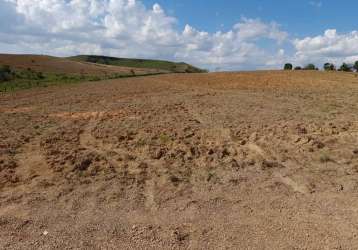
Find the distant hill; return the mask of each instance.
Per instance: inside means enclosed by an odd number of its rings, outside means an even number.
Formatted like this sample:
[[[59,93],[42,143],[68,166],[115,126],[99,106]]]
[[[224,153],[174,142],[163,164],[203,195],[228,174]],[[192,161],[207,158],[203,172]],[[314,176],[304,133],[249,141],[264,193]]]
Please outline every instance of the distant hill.
[[[123,67],[108,65],[99,64],[78,60],[77,61],[64,58],[42,55],[28,55],[6,54],[0,54],[0,65],[8,65],[12,68],[19,70],[26,70],[30,69],[37,72],[49,73],[66,74],[85,75],[98,76],[118,74],[129,74],[142,75],[160,73],[168,73],[168,71],[148,68],[143,68]]]
[[[111,65],[124,67],[143,68],[157,69],[167,71],[174,73],[203,73],[207,71],[183,62],[174,62],[159,60],[140,59],[120,58],[103,56],[91,55],[77,55],[79,56],[69,57],[68,59],[81,62],[87,62],[107,65]]]
[[[42,55],[27,55],[5,54],[0,54],[0,92],[5,92],[36,87],[46,87],[50,85],[58,85],[91,81],[98,81],[112,79],[153,75],[171,73],[170,71],[158,69],[146,68],[126,67],[111,65],[107,65],[82,61],[77,61],[64,58]]]

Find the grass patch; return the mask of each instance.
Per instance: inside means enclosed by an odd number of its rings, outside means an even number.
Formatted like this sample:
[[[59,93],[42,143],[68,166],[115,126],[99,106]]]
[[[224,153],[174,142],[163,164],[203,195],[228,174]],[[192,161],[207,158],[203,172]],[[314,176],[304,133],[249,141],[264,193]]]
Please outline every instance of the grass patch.
[[[168,144],[170,141],[171,140],[169,136],[165,134],[161,134],[159,137],[160,142],[163,144]]]
[[[320,157],[320,162],[323,163],[327,163],[331,161],[332,161],[332,160],[328,154],[327,153],[323,153]]]

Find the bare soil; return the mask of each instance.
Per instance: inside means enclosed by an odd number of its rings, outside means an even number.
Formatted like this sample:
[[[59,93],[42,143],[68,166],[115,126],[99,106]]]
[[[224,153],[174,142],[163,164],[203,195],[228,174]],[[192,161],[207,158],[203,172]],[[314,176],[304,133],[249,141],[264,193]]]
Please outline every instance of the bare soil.
[[[200,74],[177,74],[114,80],[9,93],[0,95],[0,249],[358,249],[358,79],[355,74],[314,72],[268,72]]]

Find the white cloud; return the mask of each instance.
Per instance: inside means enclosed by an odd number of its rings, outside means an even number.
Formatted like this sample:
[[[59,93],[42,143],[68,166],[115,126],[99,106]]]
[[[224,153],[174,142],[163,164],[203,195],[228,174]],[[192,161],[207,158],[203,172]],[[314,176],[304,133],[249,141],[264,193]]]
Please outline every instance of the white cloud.
[[[263,68],[274,65],[266,62],[270,59],[276,57],[276,52],[270,52],[259,45],[262,38],[278,51],[280,44],[287,39],[287,33],[280,30],[279,24],[273,23],[265,23],[257,19],[244,18],[229,31],[211,33],[200,31],[189,25],[182,31],[178,30],[176,18],[168,15],[159,4],[154,4],[151,8],[147,8],[141,1],[131,0],[0,0],[0,52],[10,52],[52,54],[56,55],[91,54],[102,54],[114,56],[156,58],[184,61],[212,69],[218,67],[225,69]]]
[[[311,1],[308,3],[312,6],[319,8],[321,8],[323,5],[322,1]]]
[[[280,42],[283,42],[287,37],[288,36],[286,32],[281,31],[278,24],[274,22],[272,22],[268,24],[262,22],[258,19],[251,19],[243,18],[241,23],[235,24],[234,29],[238,31],[238,35],[242,40],[251,39],[256,39],[263,36],[269,38],[276,40]]]
[[[293,43],[296,49],[295,60],[298,62],[305,63],[312,62],[321,64],[327,62],[341,63],[344,62],[352,62],[358,59],[358,31],[353,31],[349,33],[341,34],[337,33],[336,29],[330,29],[325,31],[323,35],[312,37],[308,37],[301,39],[295,39]]]
[[[351,62],[358,59],[358,31],[354,31],[344,34],[340,34],[334,29],[328,30],[322,35],[292,40],[286,32],[281,29],[280,25],[274,22],[267,23],[257,19],[243,18],[229,30],[225,31],[210,32],[199,30],[189,24],[182,30],[178,29],[176,18],[167,14],[159,4],[154,4],[150,9],[140,1],[136,0],[0,0],[0,52],[49,54],[64,56],[78,54],[101,54],[122,57],[136,57],[165,59],[179,61],[185,61],[199,66],[211,69],[233,70],[263,68],[281,68],[283,63],[290,61],[296,64],[305,64],[311,62],[320,65],[327,61],[333,62],[338,64],[344,61]],[[311,2],[321,6],[320,2]]]

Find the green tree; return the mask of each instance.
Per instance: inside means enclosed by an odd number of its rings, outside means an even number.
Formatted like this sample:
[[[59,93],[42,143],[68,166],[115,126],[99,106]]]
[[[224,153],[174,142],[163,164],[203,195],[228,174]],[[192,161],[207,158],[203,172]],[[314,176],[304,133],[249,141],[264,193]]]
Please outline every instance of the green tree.
[[[358,73],[358,62],[357,60],[354,64],[354,68]]]
[[[352,72],[352,67],[347,64],[348,63],[343,63],[340,68],[340,71],[347,72]]]
[[[331,63],[325,63],[323,67],[325,71],[334,71],[335,69],[335,65]]]
[[[313,64],[311,63],[307,65],[304,67],[304,70],[317,70],[316,66]]]
[[[293,65],[290,63],[286,63],[284,66],[284,70],[292,70],[293,69]]]

